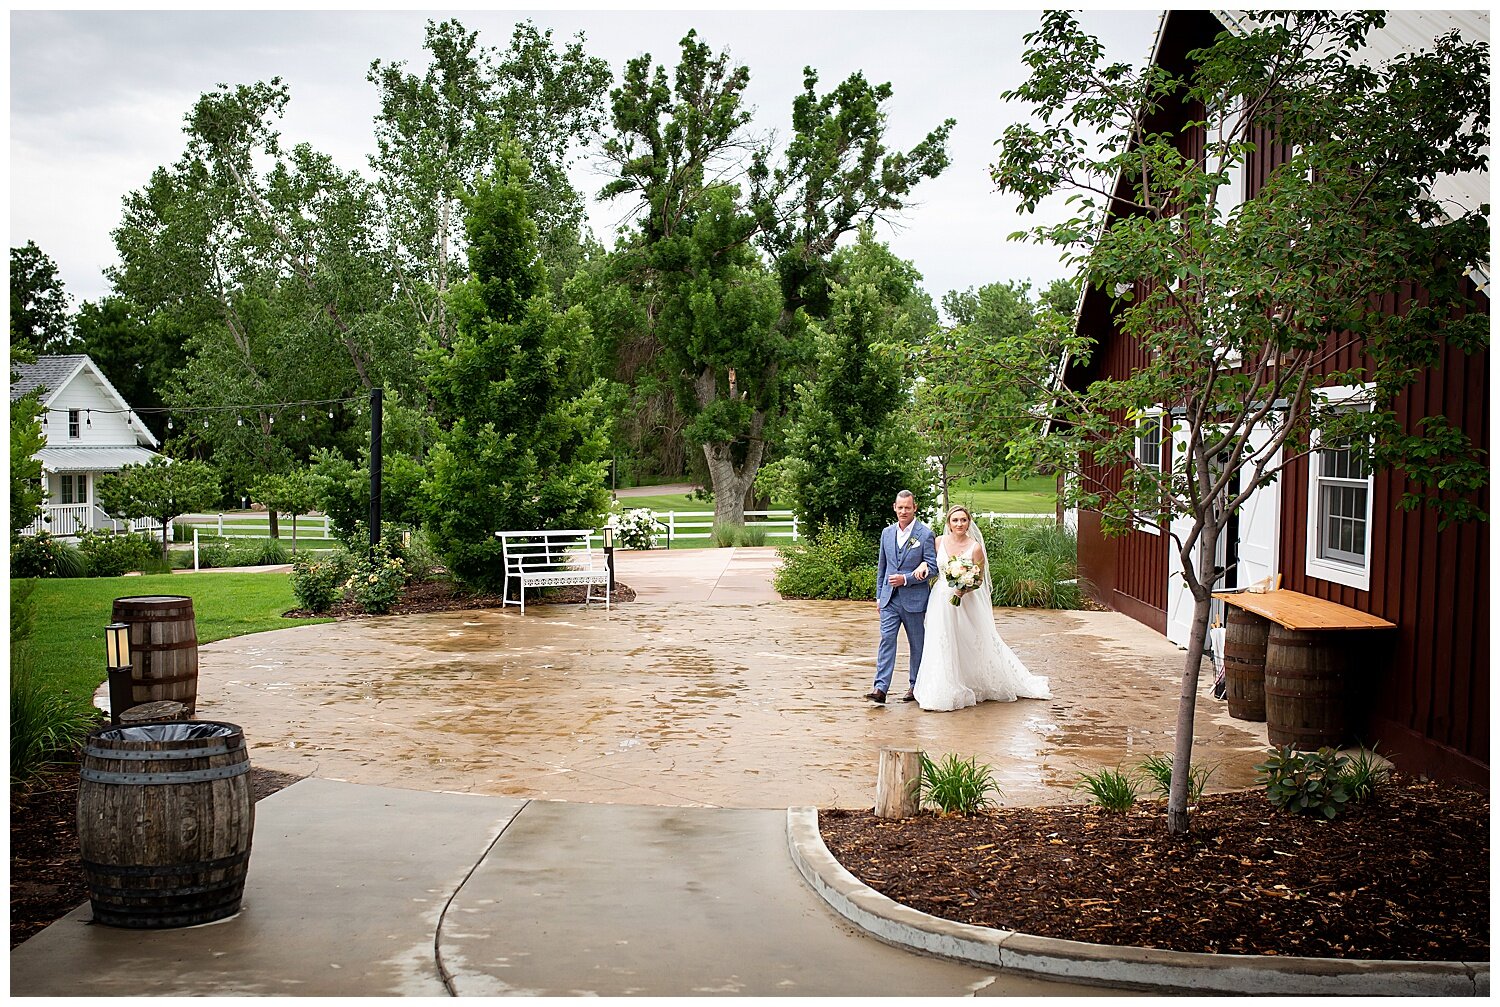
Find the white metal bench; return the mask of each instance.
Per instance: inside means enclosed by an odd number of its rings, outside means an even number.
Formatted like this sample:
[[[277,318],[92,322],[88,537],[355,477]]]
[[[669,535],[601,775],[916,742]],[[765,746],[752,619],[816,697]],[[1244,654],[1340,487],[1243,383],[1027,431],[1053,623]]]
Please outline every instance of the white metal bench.
[[[505,573],[505,596],[502,605],[519,604],[524,615],[526,589],[576,585],[587,585],[585,604],[599,598],[593,594],[594,586],[604,586],[603,600],[609,610],[612,586],[602,550],[597,554],[590,543],[591,530],[551,530],[547,531],[498,531],[494,534],[501,540]],[[520,585],[520,602],[510,602],[507,589],[513,579]]]

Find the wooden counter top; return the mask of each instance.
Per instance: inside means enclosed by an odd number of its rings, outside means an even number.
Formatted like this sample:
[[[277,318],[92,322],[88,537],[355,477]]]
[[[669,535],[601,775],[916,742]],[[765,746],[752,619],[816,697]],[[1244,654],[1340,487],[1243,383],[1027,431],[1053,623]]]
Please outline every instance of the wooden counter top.
[[[1261,616],[1290,630],[1335,630],[1390,629],[1396,628],[1395,624],[1369,614],[1322,599],[1287,590],[1277,590],[1271,592],[1256,594],[1241,592],[1217,592],[1213,595],[1226,603]]]

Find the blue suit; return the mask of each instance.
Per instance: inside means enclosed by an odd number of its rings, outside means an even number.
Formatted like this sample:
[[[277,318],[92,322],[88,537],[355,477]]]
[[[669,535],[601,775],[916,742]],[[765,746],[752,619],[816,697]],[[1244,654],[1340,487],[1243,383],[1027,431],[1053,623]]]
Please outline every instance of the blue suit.
[[[884,529],[881,536],[877,569],[877,603],[880,615],[880,643],[877,651],[875,689],[887,693],[893,677],[899,629],[905,627],[910,653],[909,679],[913,687],[916,681],[925,637],[925,618],[932,577],[938,572],[934,533],[920,520],[913,520],[906,546],[898,549],[897,525],[893,524]],[[908,585],[893,588],[888,582],[889,576],[898,573],[907,574]],[[921,581],[913,580],[910,573],[925,562],[928,570],[927,577]]]

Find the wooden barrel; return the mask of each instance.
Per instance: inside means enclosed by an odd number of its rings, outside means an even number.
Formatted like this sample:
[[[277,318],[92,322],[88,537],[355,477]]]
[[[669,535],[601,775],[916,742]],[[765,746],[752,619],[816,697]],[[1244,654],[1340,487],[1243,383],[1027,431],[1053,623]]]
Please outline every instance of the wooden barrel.
[[[179,721],[97,729],[87,737],[81,766],[77,816],[79,848],[95,922],[121,927],[145,929],[191,926],[224,918],[239,912],[253,834],[253,813],[247,749],[241,728],[231,723]]]
[[[178,701],[184,704],[187,718],[195,717],[198,674],[198,648],[192,598],[181,596],[139,596],[114,599],[112,621],[130,624],[131,670],[131,705],[160,701]]]
[[[1272,746],[1290,745],[1293,749],[1312,751],[1324,746],[1339,746],[1349,738],[1348,651],[1354,640],[1349,632],[1290,630],[1273,624],[1268,633],[1265,672],[1265,699],[1268,739]]]
[[[185,720],[185,705],[176,701],[160,701],[137,705],[125,710],[120,716],[120,723],[126,726],[154,722]]]
[[[1224,667],[1228,713],[1239,720],[1266,721],[1265,669],[1269,620],[1233,605],[1227,607],[1224,650]]]

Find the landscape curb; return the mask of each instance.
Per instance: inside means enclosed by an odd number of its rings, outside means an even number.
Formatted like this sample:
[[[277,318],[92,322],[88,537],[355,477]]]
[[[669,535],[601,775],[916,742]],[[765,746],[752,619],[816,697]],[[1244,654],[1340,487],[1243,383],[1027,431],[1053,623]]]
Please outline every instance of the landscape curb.
[[[1489,996],[1489,963],[1383,961],[1229,955],[1104,945],[1037,936],[947,921],[899,904],[859,881],[833,857],[821,839],[816,807],[792,807],[786,815],[790,857],[807,883],[839,914],[874,937],[892,945],[978,965],[1072,982],[1159,991],[1262,995],[1447,996]]]

